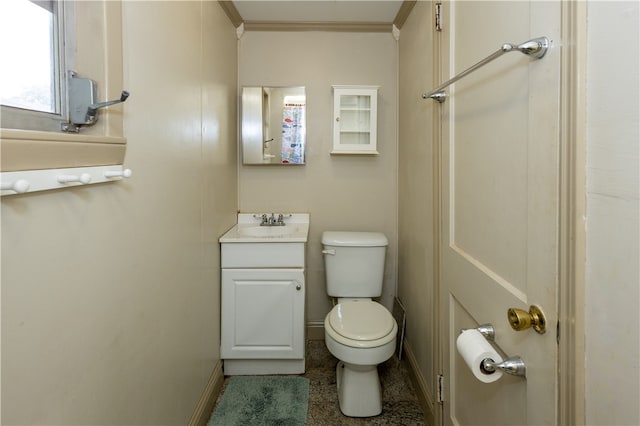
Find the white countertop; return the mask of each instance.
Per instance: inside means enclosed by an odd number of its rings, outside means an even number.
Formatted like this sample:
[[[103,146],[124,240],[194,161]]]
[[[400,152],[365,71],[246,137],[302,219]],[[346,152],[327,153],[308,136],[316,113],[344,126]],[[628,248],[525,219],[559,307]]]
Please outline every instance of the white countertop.
[[[260,216],[264,213],[239,213],[237,223],[219,239],[219,243],[262,243],[307,242],[309,226],[309,214],[303,213],[286,214],[284,220],[285,226],[260,226],[261,221]],[[270,216],[271,212],[266,214]]]

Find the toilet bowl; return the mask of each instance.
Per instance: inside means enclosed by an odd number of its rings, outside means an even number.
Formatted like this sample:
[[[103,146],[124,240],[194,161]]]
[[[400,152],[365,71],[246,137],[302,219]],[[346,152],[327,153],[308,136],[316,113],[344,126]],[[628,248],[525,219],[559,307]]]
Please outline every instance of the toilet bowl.
[[[339,404],[343,414],[353,417],[365,417],[376,416],[382,412],[382,398],[377,366],[391,357],[395,350],[397,330],[397,324],[387,309],[371,299],[340,299],[326,317],[324,323],[326,344],[329,351],[339,360],[336,370],[336,376]]]

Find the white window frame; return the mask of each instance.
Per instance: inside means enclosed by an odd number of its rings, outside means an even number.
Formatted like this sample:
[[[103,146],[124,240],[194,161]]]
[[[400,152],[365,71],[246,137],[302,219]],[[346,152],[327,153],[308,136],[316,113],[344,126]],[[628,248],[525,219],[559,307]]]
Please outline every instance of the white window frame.
[[[36,127],[36,117],[27,115],[17,120],[26,120],[26,126],[8,122],[11,112],[5,118],[4,109],[0,118],[0,172],[59,168],[123,165],[126,146],[123,125],[123,105],[100,109],[98,122],[90,126],[83,126],[80,133],[68,133],[61,130],[62,121],[66,121],[66,117],[55,119],[55,127],[46,131]],[[96,82],[97,92],[97,101],[119,98],[123,87],[122,14],[122,0],[65,1],[65,5],[74,5],[65,9],[66,37],[76,40],[73,44],[67,42],[65,59],[72,62],[78,76],[90,78]],[[63,105],[69,103],[64,98]],[[67,70],[71,69],[67,61]]]

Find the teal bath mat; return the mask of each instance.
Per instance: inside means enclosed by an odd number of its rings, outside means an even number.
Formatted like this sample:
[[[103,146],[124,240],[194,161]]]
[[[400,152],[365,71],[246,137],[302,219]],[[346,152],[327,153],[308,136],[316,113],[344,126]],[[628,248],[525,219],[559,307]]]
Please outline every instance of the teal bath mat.
[[[235,376],[230,378],[228,383],[209,421],[207,426],[225,426],[248,425],[255,426],[260,425],[267,426],[284,425],[289,426],[306,425],[309,391],[309,382],[306,378],[294,376]]]

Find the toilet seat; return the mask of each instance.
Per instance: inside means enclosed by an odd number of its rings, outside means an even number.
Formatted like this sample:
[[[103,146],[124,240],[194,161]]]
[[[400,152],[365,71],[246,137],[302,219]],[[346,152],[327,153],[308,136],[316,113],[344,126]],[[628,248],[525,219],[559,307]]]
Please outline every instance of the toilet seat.
[[[387,309],[378,303],[370,300],[343,301],[332,308],[325,320],[325,329],[328,335],[337,342],[347,346],[358,348],[371,348],[385,345],[395,338],[397,331],[397,324]]]

